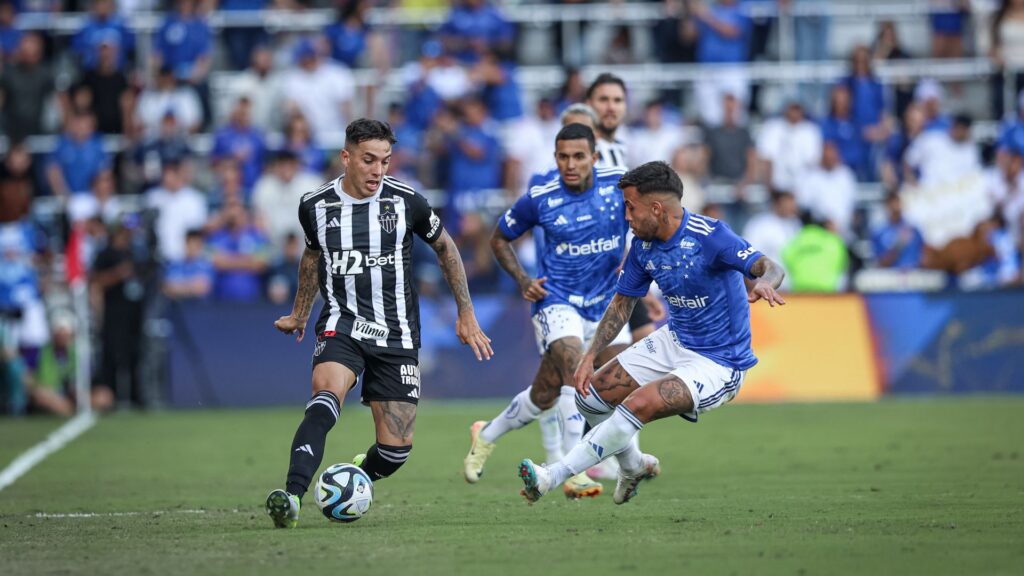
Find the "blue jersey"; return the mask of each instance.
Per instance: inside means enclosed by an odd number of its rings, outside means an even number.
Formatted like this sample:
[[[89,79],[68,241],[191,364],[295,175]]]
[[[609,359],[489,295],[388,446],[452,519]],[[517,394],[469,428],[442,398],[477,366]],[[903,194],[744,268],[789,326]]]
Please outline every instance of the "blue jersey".
[[[680,345],[729,368],[746,370],[757,363],[751,348],[750,313],[743,277],[749,274],[750,266],[763,255],[735,233],[723,222],[687,211],[677,232],[667,242],[634,240],[619,279],[617,291],[626,296],[641,297],[647,294],[651,282],[656,281],[669,305],[669,328]]]
[[[566,304],[574,307],[584,319],[594,321],[599,320],[614,293],[616,272],[622,260],[628,224],[625,219],[623,198],[617,184],[625,169],[611,167],[594,170],[592,187],[581,193],[573,193],[566,189],[560,176],[533,187],[513,205],[499,221],[498,226],[506,237],[514,240],[533,227],[543,229],[545,239],[538,256],[540,275],[548,277],[544,287],[550,295],[534,305],[534,311],[555,304]]]

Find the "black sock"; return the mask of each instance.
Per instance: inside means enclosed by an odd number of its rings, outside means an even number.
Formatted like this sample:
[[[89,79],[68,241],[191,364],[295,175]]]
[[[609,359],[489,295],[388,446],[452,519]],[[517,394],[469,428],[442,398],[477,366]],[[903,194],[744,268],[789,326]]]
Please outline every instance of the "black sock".
[[[306,406],[305,415],[295,434],[292,445],[286,488],[288,492],[302,498],[306,492],[321,463],[327,435],[338,419],[339,409],[339,402],[336,396],[328,391],[321,391],[312,397]]]
[[[398,470],[408,458],[413,446],[394,446],[375,444],[368,449],[366,458],[361,467],[373,481],[388,477]]]

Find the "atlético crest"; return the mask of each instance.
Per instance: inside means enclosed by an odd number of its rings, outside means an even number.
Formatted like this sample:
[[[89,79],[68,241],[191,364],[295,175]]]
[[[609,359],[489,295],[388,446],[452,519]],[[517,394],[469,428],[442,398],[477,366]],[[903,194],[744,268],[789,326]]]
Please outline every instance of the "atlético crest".
[[[378,220],[382,229],[389,234],[395,232],[398,220],[398,213],[392,208],[392,204],[388,203],[381,203],[381,212],[378,216]]]

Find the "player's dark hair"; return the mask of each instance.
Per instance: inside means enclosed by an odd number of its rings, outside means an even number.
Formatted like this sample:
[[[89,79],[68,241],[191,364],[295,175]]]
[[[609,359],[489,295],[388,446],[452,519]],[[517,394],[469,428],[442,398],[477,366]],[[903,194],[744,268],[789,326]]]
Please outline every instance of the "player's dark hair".
[[[628,187],[635,187],[640,194],[657,193],[664,193],[673,194],[681,199],[683,195],[683,184],[678,175],[668,164],[662,161],[653,161],[644,164],[627,172],[621,178],[618,183],[618,187],[623,190]]]
[[[186,241],[189,240],[196,239],[205,240],[205,232],[201,229],[195,228],[197,229],[189,229],[186,233]]]
[[[346,146],[353,146],[365,141],[372,140],[384,140],[394,145],[397,141],[391,128],[387,123],[372,119],[362,118],[351,122],[347,127],[345,132],[346,136]]]
[[[587,141],[590,151],[593,152],[596,150],[596,138],[593,130],[584,124],[576,123],[572,123],[563,127],[556,136],[556,143],[565,140],[575,140],[582,139]]]
[[[611,73],[606,72],[599,75],[589,86],[586,93],[586,97],[589,101],[596,89],[602,85],[609,84],[615,84],[621,87],[625,95],[627,92],[625,82],[619,77]]]

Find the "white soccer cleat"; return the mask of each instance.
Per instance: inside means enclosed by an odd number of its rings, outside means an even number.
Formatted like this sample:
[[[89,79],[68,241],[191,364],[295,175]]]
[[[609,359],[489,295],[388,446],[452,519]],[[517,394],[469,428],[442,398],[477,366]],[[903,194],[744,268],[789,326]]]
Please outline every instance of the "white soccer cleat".
[[[605,460],[588,469],[585,473],[591,478],[597,480],[602,480],[613,481],[618,480],[619,466],[616,458],[612,457]]]
[[[473,423],[470,429],[471,439],[471,445],[470,450],[464,460],[464,476],[467,483],[476,483],[482,475],[484,466],[488,458],[494,449],[495,445],[494,443],[487,442],[479,437],[480,431],[487,425],[488,421],[478,421]]]
[[[545,467],[534,464],[531,459],[525,459],[521,461],[518,469],[520,478],[524,484],[524,488],[520,493],[531,504],[538,500],[551,489],[551,475]]]
[[[661,474],[660,464],[659,460],[654,456],[647,454],[642,454],[642,468],[637,474],[631,475],[620,469],[615,490],[613,494],[613,500],[615,504],[620,505],[626,503],[638,493],[638,486],[642,481],[654,478]]]

